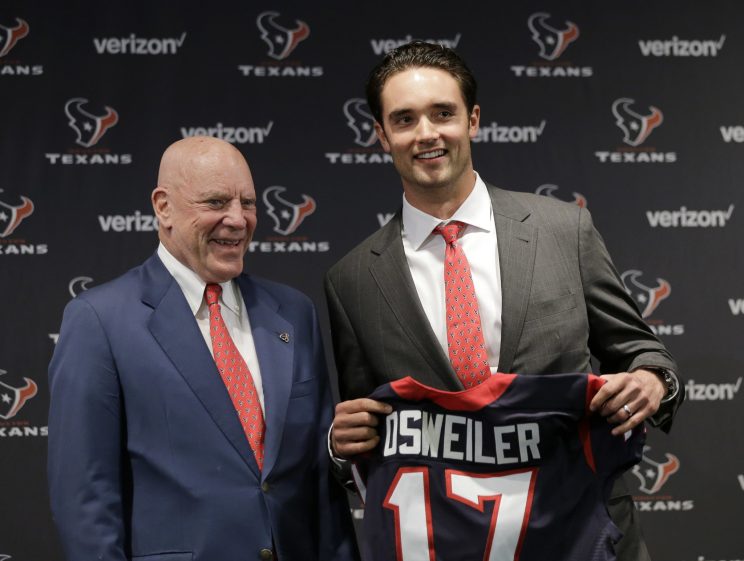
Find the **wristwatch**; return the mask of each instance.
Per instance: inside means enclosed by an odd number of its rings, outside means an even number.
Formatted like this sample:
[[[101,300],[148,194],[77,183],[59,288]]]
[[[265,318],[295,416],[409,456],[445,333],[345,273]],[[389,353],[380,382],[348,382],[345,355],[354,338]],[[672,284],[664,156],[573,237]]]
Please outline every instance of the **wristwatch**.
[[[679,384],[677,376],[673,371],[666,368],[654,366],[642,366],[641,368],[654,372],[660,377],[666,388],[666,395],[662,398],[661,403],[666,403],[675,399],[679,392]]]

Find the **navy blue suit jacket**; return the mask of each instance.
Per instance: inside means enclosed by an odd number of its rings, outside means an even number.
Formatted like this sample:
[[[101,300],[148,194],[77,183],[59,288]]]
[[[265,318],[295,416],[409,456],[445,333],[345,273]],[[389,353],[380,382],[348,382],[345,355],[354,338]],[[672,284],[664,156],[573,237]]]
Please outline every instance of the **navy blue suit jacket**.
[[[77,296],[66,308],[59,340],[50,366],[49,479],[52,510],[67,557],[72,561],[81,559],[183,561],[226,561],[261,558],[262,549],[273,550],[281,561],[343,560],[356,558],[348,506],[340,489],[329,478],[326,436],[333,412],[320,332],[311,300],[292,288],[246,275],[236,279],[245,302],[261,369],[266,412],[265,463],[261,473],[211,355],[181,289],[156,256],[113,281]]]

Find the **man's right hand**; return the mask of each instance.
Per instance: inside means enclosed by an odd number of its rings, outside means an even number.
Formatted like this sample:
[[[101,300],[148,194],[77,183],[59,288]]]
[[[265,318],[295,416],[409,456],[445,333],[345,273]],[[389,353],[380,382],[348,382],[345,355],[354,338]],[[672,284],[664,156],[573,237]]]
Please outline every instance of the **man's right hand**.
[[[378,415],[386,415],[392,412],[392,407],[387,404],[366,398],[341,402],[336,406],[331,437],[331,442],[334,455],[341,458],[348,459],[352,456],[372,450],[379,443],[379,437],[376,428],[378,424]]]

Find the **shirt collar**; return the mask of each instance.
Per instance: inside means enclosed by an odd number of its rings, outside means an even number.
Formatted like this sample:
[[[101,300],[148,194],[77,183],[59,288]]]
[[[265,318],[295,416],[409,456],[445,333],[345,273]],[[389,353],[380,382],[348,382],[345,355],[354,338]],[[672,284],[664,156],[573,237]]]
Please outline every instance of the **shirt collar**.
[[[473,189],[466,199],[456,211],[449,221],[456,220],[489,232],[493,229],[492,205],[488,190],[484,182],[476,172],[476,181]],[[441,219],[430,215],[412,206],[403,194],[402,220],[403,224],[403,234],[408,240],[414,250],[418,250],[431,234],[435,227],[442,223]]]
[[[206,284],[197,274],[172,255],[161,242],[156,252],[166,268],[179,285],[193,314],[196,315],[203,303]],[[221,300],[223,306],[236,314],[240,315],[240,301],[238,297],[236,284],[231,280],[220,284],[222,288]]]

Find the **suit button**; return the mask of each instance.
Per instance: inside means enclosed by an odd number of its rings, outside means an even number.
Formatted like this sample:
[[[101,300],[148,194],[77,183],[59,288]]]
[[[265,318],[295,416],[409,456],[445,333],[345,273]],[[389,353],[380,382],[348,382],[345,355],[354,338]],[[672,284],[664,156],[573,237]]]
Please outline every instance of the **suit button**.
[[[267,482],[263,482],[261,485],[261,490],[265,493],[269,492],[270,486]]]
[[[262,560],[266,561],[270,561],[274,559],[273,552],[271,549],[267,548],[263,548],[259,550],[259,558]]]

